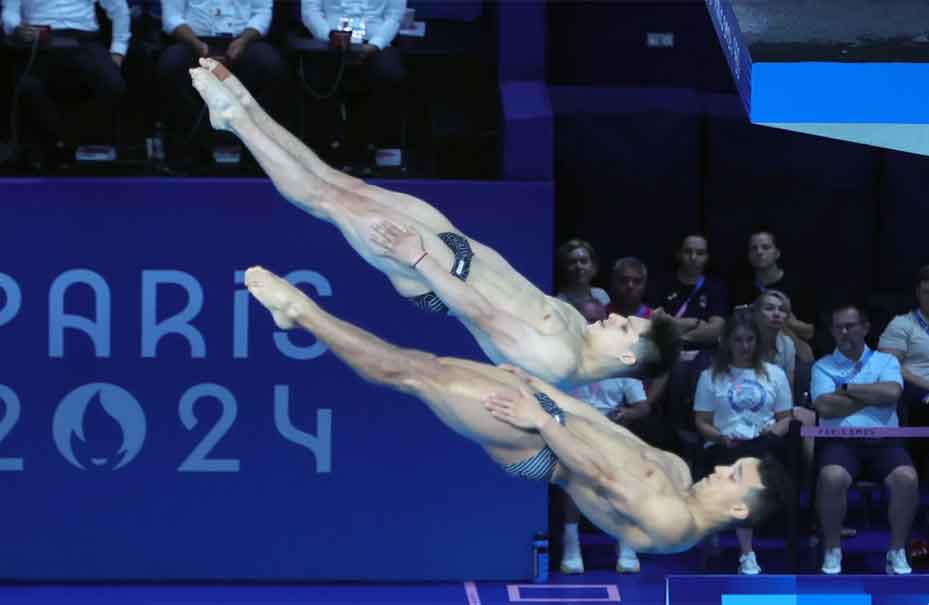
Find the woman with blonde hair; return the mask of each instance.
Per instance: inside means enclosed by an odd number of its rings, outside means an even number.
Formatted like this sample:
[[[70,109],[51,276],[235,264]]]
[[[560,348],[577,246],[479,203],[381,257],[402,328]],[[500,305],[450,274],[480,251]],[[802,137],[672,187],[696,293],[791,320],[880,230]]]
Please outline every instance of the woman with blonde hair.
[[[784,332],[784,328],[791,313],[791,302],[789,297],[779,290],[768,289],[753,302],[752,309],[761,333],[760,352],[763,359],[781,368],[786,375],[793,390],[797,352],[793,339]]]

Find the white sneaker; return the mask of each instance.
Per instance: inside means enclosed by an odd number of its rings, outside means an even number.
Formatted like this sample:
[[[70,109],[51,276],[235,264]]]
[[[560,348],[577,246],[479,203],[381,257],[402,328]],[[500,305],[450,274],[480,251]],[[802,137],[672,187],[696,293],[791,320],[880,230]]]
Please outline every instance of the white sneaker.
[[[886,566],[885,570],[888,575],[904,575],[909,574],[913,571],[907,561],[905,550],[901,548],[902,549],[892,550],[888,551],[886,557]]]
[[[836,547],[827,550],[824,555],[823,563],[821,568],[823,573],[832,575],[841,573],[842,571],[841,563],[842,559],[842,553],[840,548]]]
[[[620,573],[640,573],[640,563],[637,557],[637,553],[632,549],[620,543],[620,553],[617,560],[616,567],[616,571]]]
[[[582,557],[579,549],[572,549],[566,548],[561,560],[560,567],[561,572],[565,574],[581,574],[585,571]]]
[[[756,575],[761,573],[761,569],[757,562],[757,561],[754,551],[741,555],[739,559],[739,573],[745,575]]]

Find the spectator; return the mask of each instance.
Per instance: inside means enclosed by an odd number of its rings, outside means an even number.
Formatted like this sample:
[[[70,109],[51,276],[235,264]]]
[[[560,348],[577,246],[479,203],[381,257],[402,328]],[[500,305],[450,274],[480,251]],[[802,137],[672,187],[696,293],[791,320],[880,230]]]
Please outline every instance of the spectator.
[[[560,246],[556,252],[556,274],[559,285],[558,297],[576,307],[589,323],[606,318],[605,305],[609,304],[609,297],[604,290],[591,287],[591,281],[596,277],[598,266],[596,250],[587,242],[579,239],[572,239]],[[574,397],[589,404],[619,424],[632,424],[648,415],[649,407],[642,382],[634,379],[609,379],[583,386],[572,393]],[[560,568],[564,574],[584,573],[584,565],[580,544],[579,531],[580,513],[572,500],[559,490],[556,497],[560,500],[564,514],[563,550]],[[641,569],[636,552],[620,541],[616,569],[621,573],[635,573]]]
[[[901,404],[908,414],[908,425],[929,426],[929,264],[919,270],[916,277],[914,290],[917,307],[909,312],[895,317],[886,327],[880,338],[878,346],[880,351],[894,355],[900,363],[904,385]],[[927,461],[925,440],[913,440],[912,444],[917,464],[926,476],[929,472]]]
[[[678,319],[678,326],[681,331],[684,350],[712,349],[716,346],[725,318],[729,314],[726,287],[720,279],[704,273],[709,259],[708,242],[705,236],[698,234],[691,234],[684,237],[676,254],[677,268],[675,273],[664,276],[657,281],[656,294],[657,305],[670,315]]]
[[[608,313],[615,313],[627,317],[635,316],[646,319],[650,318],[653,310],[644,303],[644,298],[647,282],[648,271],[646,265],[636,257],[624,257],[617,260],[614,264],[611,276],[609,297],[610,295],[610,302],[607,307]]]
[[[623,425],[635,432],[634,426],[646,418],[650,412],[650,405],[647,399],[643,383],[637,379],[615,378],[585,385],[570,393],[576,398],[589,404],[618,424]],[[564,549],[560,569],[564,574],[583,573],[584,569],[578,534],[578,525],[580,514],[570,498],[564,496],[565,512]],[[639,573],[640,564],[635,551],[619,539],[616,570],[621,573]]]
[[[188,165],[192,162],[209,162],[212,154],[206,111],[198,93],[190,84],[188,69],[195,66],[199,58],[214,57],[234,68],[236,75],[270,114],[280,120],[279,96],[290,81],[289,71],[277,50],[264,40],[271,23],[273,0],[229,0],[222,2],[207,0],[162,0],[162,26],[164,33],[172,37],[175,41],[163,51],[158,63],[158,72],[167,131],[165,144],[168,160],[174,165]]]
[[[812,349],[808,343],[814,336],[815,304],[808,290],[796,281],[794,276],[788,273],[778,265],[781,253],[777,247],[774,235],[769,231],[758,231],[749,236],[748,259],[754,273],[750,278],[737,281],[734,286],[733,299],[735,304],[751,305],[759,295],[769,289],[776,289],[789,295],[793,302],[792,314],[787,320],[784,330],[787,335],[794,339],[795,347],[801,359],[807,361],[813,361]]]
[[[701,372],[694,399],[695,425],[706,443],[706,458],[709,462],[709,471],[720,465],[728,465],[740,458],[748,456],[763,458],[770,452],[785,459],[783,437],[787,434],[791,419],[792,397],[786,376],[780,368],[763,360],[760,344],[761,333],[752,312],[746,309],[737,311],[725,322],[713,366]],[[736,532],[740,546],[739,573],[753,575],[761,573],[753,547],[753,531],[751,527],[737,527]]]
[[[907,574],[911,572],[906,556],[905,547],[918,504],[917,476],[910,457],[899,441],[888,439],[829,439],[817,439],[816,455],[819,474],[817,485],[817,506],[823,537],[824,556],[822,570],[826,574],[841,573],[840,531],[846,512],[848,488],[863,470],[874,480],[882,480],[890,493],[888,516],[891,532],[890,547],[886,555],[886,574]],[[899,361],[892,355],[871,350],[864,342],[870,327],[866,313],[857,305],[845,305],[833,311],[831,331],[836,343],[835,352],[817,361],[812,368],[811,393],[822,427],[899,427],[897,408],[903,384]]]
[[[787,319],[791,313],[791,304],[788,296],[779,290],[769,289],[755,300],[752,307],[761,332],[760,346],[763,359],[781,368],[787,377],[793,393],[796,362],[796,351],[793,340],[784,331]]]
[[[113,115],[127,91],[121,70],[130,40],[130,15],[126,0],[99,0],[112,23],[112,39],[108,49],[104,46],[93,0],[4,0],[2,14],[5,34],[24,45],[31,45],[37,38],[35,26],[49,26],[55,38],[73,40],[73,48],[39,48],[30,69],[30,53],[18,53],[16,64],[19,92],[26,124],[36,133],[47,162],[54,167],[73,162],[76,141],[68,139],[64,120],[59,109],[59,101],[69,98],[92,99],[106,115]]]
[[[648,319],[652,317],[653,310],[643,302],[647,284],[648,269],[642,261],[634,257],[624,257],[617,260],[614,264],[610,282],[610,301],[606,308],[607,314],[615,313],[626,317],[635,316]],[[660,418],[664,413],[664,404],[668,390],[669,374],[666,373],[647,382],[645,386],[650,413],[647,417],[647,422],[640,422],[630,429],[654,447],[667,448],[668,438]]]
[[[363,80],[369,85],[371,93],[361,98],[353,125],[348,131],[345,153],[350,160],[360,159],[365,164],[370,164],[374,148],[382,146],[391,131],[390,125],[398,124],[404,98],[407,71],[400,51],[390,46],[396,36],[406,8],[406,0],[301,0],[302,21],[314,38],[325,41],[346,22],[352,31],[352,42],[349,52],[353,60],[361,63]],[[315,63],[316,73],[309,74],[314,87],[322,90],[329,89],[337,78],[339,69],[338,60],[333,56],[322,56]]]
[[[595,250],[588,242],[578,239],[571,239],[560,246],[556,252],[556,278],[558,285],[558,297],[574,306],[591,322],[606,318],[606,306],[610,301],[609,295],[603,289],[590,286],[599,271],[598,258]]]

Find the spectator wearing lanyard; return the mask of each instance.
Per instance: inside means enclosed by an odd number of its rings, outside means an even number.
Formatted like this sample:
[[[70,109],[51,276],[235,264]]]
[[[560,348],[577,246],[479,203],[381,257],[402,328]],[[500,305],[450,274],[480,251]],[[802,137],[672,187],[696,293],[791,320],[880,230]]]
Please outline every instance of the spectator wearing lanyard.
[[[787,272],[777,264],[782,254],[777,246],[774,234],[766,230],[760,230],[751,234],[748,243],[748,260],[752,270],[752,276],[736,281],[733,287],[733,303],[737,305],[750,305],[763,293],[768,289],[775,289],[785,293],[791,298],[793,305],[792,313],[787,320],[784,330],[794,341],[799,357],[805,361],[813,361],[813,352],[808,342],[813,338],[816,307],[809,288],[805,288],[795,280],[796,276]]]
[[[929,426],[929,264],[918,270],[915,282],[915,295],[917,306],[907,313],[895,317],[886,327],[879,340],[879,350],[895,356],[900,363],[904,384],[904,388],[901,402],[909,414],[909,424],[919,426]],[[929,471],[927,460],[927,444],[925,440],[912,440],[911,446],[925,477]]]
[[[682,331],[683,350],[711,349],[715,347],[729,311],[727,290],[723,281],[705,272],[709,257],[707,238],[700,234],[691,234],[684,237],[676,254],[677,267],[675,273],[660,277],[657,281],[655,302],[657,306],[678,320],[678,328]]]
[[[863,469],[874,481],[883,481],[890,494],[888,516],[891,533],[885,568],[886,574],[909,574],[911,570],[906,558],[905,548],[919,502],[917,475],[909,455],[901,443],[893,439],[852,439],[830,438],[816,440],[816,460],[819,471],[817,485],[817,509],[822,530],[824,555],[822,571],[827,574],[842,573],[840,533],[847,506],[847,489]],[[858,305],[844,305],[833,311],[831,331],[836,343],[835,351],[817,361],[812,368],[811,396],[819,417],[819,426],[867,428],[899,426],[897,407],[903,384],[899,361],[892,355],[871,350],[864,344],[870,325],[866,312]]]

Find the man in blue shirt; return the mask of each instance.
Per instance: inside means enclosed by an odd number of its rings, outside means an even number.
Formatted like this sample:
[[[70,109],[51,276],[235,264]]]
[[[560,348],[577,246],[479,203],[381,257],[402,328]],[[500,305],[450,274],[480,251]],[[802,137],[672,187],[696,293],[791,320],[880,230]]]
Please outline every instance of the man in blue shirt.
[[[198,58],[214,57],[234,68],[238,77],[272,115],[280,121],[278,101],[285,86],[290,80],[290,74],[279,52],[263,39],[267,34],[272,20],[272,0],[162,0],[162,25],[164,33],[176,40],[160,55],[158,73],[163,98],[164,116],[167,128],[166,150],[170,162],[208,160],[211,153],[210,131],[202,101],[190,85],[189,68],[196,67]]]
[[[21,106],[29,128],[36,133],[45,150],[46,160],[54,166],[74,161],[74,146],[78,141],[67,141],[65,124],[57,103],[60,97],[89,97],[101,106],[103,115],[112,114],[127,92],[121,69],[130,41],[130,16],[126,0],[98,0],[112,22],[112,38],[109,48],[103,45],[93,0],[4,0],[2,12],[3,27],[7,37],[22,46],[37,45],[34,61],[30,63],[30,53],[20,53],[17,62],[18,88]],[[69,42],[68,46],[47,45],[38,28],[51,28],[50,36],[58,42]]]
[[[819,476],[817,487],[817,505],[823,536],[824,557],[822,571],[828,574],[841,573],[840,533],[847,507],[847,489],[863,469],[875,480],[882,480],[890,493],[888,517],[891,531],[890,546],[886,556],[886,574],[907,574],[912,571],[906,559],[905,548],[918,504],[918,488],[917,475],[909,455],[898,441],[890,439],[830,438],[816,441]],[[845,305],[833,311],[831,331],[836,343],[836,351],[814,363],[811,380],[811,396],[823,427],[874,428],[899,426],[897,407],[903,384],[899,361],[892,355],[871,350],[864,342],[870,326],[866,312],[856,305]]]

